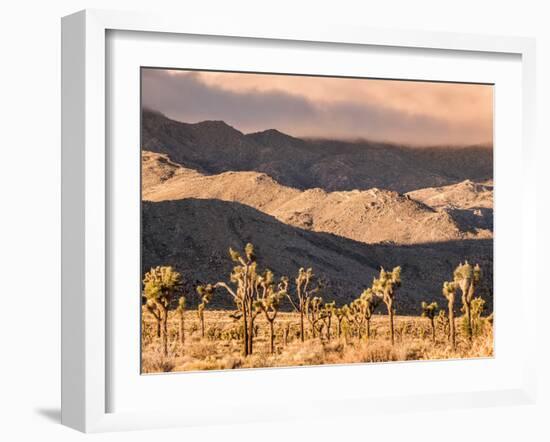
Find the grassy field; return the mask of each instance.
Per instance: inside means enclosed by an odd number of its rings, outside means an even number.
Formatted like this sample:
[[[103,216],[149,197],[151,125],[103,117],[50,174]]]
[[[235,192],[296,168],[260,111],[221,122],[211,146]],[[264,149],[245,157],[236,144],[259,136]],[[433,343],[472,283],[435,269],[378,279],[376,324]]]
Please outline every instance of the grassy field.
[[[382,362],[413,360],[428,360],[493,357],[493,322],[481,317],[477,335],[469,341],[460,326],[462,318],[455,319],[457,334],[456,350],[451,347],[444,324],[437,324],[434,342],[429,319],[417,316],[395,316],[395,345],[391,345],[387,315],[374,315],[371,324],[371,336],[368,340],[363,332],[360,338],[355,328],[343,321],[340,337],[338,337],[337,321],[332,322],[329,340],[325,329],[322,338],[312,336],[310,328],[306,326],[306,340],[301,342],[299,330],[299,314],[280,312],[275,322],[275,344],[274,353],[270,353],[270,336],[268,323],[261,314],[256,320],[253,354],[244,358],[241,354],[241,341],[239,337],[239,322],[231,318],[228,311],[205,311],[205,337],[201,336],[200,322],[195,311],[185,311],[184,320],[184,343],[180,338],[180,318],[175,311],[170,311],[168,319],[168,356],[163,355],[161,340],[157,335],[157,324],[152,315],[144,311],[142,318],[142,373],[149,373],[293,366]]]

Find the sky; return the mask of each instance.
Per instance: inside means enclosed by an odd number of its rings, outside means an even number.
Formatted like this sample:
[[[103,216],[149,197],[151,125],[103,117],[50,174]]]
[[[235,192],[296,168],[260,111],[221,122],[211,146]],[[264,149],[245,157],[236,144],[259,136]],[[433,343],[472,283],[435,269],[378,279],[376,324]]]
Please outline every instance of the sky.
[[[144,107],[158,111],[175,120],[192,123],[208,120],[222,120],[244,133],[274,129],[298,137],[327,138],[353,140],[362,139],[423,146],[434,145],[457,145],[493,143],[493,86],[486,85],[387,80],[221,72],[191,71],[147,68],[142,70],[142,103]]]

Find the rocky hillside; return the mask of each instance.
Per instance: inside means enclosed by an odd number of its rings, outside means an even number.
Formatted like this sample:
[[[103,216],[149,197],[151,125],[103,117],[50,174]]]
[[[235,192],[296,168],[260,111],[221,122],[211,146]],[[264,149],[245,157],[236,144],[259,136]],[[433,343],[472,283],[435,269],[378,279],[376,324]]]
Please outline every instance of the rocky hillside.
[[[377,189],[328,192],[318,188],[303,191],[281,185],[265,174],[256,172],[227,172],[215,175],[206,175],[183,167],[169,160],[167,156],[143,151],[143,200],[162,201],[190,198],[211,199],[241,203],[273,216],[283,223],[308,230],[330,233],[365,243],[393,242],[399,244],[408,244],[445,241],[492,236],[490,231],[460,225],[447,210],[437,210],[408,196],[392,191]]]
[[[407,193],[409,197],[422,202],[439,211],[444,211],[450,214],[462,230],[479,233],[484,232],[492,232],[493,228],[493,185],[492,180],[482,183],[475,183],[470,180],[466,180],[458,184],[441,187],[421,189]]]
[[[265,173],[284,186],[300,189],[320,188],[329,191],[380,188],[402,193],[423,188],[449,185],[469,179],[478,182],[492,178],[493,164],[492,148],[485,146],[430,148],[413,148],[381,143],[328,140],[304,140],[292,137],[273,129],[253,134],[244,134],[222,121],[207,121],[195,124],[189,124],[171,120],[156,112],[144,111],[142,115],[142,149],[167,155],[172,161],[188,168],[210,174],[216,174],[228,171],[253,171]]]
[[[476,183],[470,180],[466,180],[455,185],[422,189],[410,192],[407,195],[416,200],[421,201],[427,205],[436,208],[451,208],[474,209],[480,209],[484,208],[489,209],[493,209],[493,185],[492,180],[482,183]]]

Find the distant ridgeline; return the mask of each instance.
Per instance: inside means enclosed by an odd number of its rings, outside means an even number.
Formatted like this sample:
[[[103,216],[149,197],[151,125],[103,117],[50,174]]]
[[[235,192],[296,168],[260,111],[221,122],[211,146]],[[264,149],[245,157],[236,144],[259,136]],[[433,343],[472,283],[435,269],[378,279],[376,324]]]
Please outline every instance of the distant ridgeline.
[[[303,189],[319,187],[328,191],[379,188],[398,191],[402,193],[419,189],[456,183],[469,179],[473,181],[484,181],[493,178],[493,146],[480,146],[413,148],[389,144],[366,142],[349,142],[333,140],[304,140],[292,137],[273,129],[245,135],[222,121],[207,121],[195,124],[182,123],[169,119],[157,112],[143,111],[142,116],[142,149],[168,155],[172,161],[193,169],[209,173],[217,173],[227,171],[251,171],[264,172],[283,185]]]

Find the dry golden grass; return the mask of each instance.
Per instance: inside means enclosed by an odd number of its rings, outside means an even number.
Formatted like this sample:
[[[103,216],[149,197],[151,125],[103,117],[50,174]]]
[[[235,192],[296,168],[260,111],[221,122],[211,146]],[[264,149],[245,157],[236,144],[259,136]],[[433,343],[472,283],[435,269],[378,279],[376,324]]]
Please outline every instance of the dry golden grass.
[[[205,338],[201,337],[199,321],[195,311],[186,311],[185,316],[185,344],[179,341],[179,318],[174,312],[170,312],[168,321],[169,353],[166,358],[162,353],[161,341],[156,335],[156,323],[150,314],[144,313],[142,320],[142,373],[150,373],[271,367],[276,367],[420,360],[428,360],[493,357],[493,327],[489,321],[483,320],[483,331],[470,342],[460,331],[460,317],[457,321],[457,348],[453,351],[444,332],[438,329],[436,343],[432,342],[429,321],[425,318],[409,316],[395,316],[396,343],[392,347],[389,337],[388,318],[383,315],[375,315],[372,319],[370,340],[360,339],[350,330],[347,339],[344,334],[338,339],[336,325],[334,320],[331,329],[331,339],[310,338],[302,343],[299,337],[299,317],[297,313],[279,313],[276,322],[275,354],[269,353],[269,329],[266,321],[259,315],[256,321],[258,331],[254,341],[254,353],[246,358],[241,355],[241,342],[237,335],[239,323],[230,318],[228,311],[205,311]],[[290,324],[290,332],[285,346],[284,337],[285,324]]]

